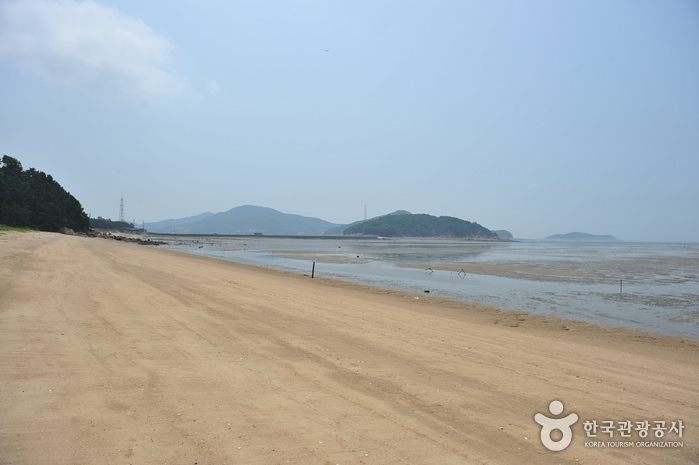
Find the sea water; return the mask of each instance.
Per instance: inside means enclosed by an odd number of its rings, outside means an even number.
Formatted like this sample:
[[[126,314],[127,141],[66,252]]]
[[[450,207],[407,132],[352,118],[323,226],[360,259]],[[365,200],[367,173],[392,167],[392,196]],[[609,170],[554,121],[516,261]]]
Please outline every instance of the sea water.
[[[552,315],[596,324],[611,325],[699,340],[699,244],[609,242],[611,243],[539,241],[485,242],[430,239],[351,239],[269,238],[263,237],[209,237],[167,240],[169,248],[244,263],[282,269],[310,275],[314,266],[315,275],[414,293],[416,297],[426,294],[467,302],[478,302],[509,310]]]

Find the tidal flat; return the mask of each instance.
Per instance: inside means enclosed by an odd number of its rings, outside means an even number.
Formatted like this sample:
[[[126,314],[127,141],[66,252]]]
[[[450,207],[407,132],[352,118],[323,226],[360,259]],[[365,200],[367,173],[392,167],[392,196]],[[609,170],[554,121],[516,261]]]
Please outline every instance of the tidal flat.
[[[333,278],[390,289],[441,297],[458,301],[482,303],[503,309],[540,315],[548,315],[600,325],[609,325],[699,340],[699,244],[665,243],[529,241],[488,242],[436,239],[353,239],[277,238],[263,237],[192,237],[169,240],[168,248],[222,259]]]

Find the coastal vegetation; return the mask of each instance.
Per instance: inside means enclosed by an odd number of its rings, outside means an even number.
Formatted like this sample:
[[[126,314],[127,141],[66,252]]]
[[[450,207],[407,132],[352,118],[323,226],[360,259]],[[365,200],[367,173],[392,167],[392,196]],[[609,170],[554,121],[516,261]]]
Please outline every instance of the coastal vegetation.
[[[107,230],[113,230],[122,231],[134,228],[134,224],[126,222],[118,221],[114,221],[110,219],[105,219],[100,216],[97,218],[90,218],[91,227],[98,229]]]
[[[445,216],[438,217],[426,214],[405,214],[385,216],[373,219],[350,226],[344,231],[344,235],[375,235],[387,237],[435,237],[477,239],[498,239],[498,235],[479,224],[453,217]]]
[[[24,170],[20,161],[12,157],[4,155],[0,164],[0,223],[13,227],[28,227],[43,231],[56,231],[60,228],[64,227],[79,231],[87,231],[90,227],[90,221],[79,201],[69,193],[50,175],[32,168]]]

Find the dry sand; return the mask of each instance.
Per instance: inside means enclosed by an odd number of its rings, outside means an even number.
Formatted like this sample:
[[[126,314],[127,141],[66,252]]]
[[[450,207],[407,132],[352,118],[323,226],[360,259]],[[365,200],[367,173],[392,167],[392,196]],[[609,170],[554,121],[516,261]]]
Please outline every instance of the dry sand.
[[[280,272],[116,241],[41,233],[8,233],[0,236],[0,463],[27,464],[469,464],[473,463],[510,464],[682,464],[699,463],[699,347],[693,342],[560,321],[448,301]],[[682,448],[585,448],[584,420],[684,421],[683,437],[668,432],[662,440],[683,442]],[[546,450],[539,439],[540,427],[532,419],[537,412],[549,415],[548,404],[556,398],[579,417],[571,446],[559,453]],[[598,433],[597,441],[640,441],[636,431],[629,440]]]

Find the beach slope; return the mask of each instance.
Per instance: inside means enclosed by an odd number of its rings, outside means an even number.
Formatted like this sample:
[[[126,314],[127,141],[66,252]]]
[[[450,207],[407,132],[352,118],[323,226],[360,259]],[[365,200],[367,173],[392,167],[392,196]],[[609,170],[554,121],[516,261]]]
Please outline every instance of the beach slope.
[[[506,313],[491,308],[307,277],[116,241],[41,233],[8,233],[0,236],[0,463],[111,464],[357,464],[496,464],[699,463],[699,351],[696,343],[613,329],[600,329]],[[683,436],[667,431],[663,439],[640,439],[635,430],[629,439],[597,431],[597,438],[585,438],[583,421],[683,421]],[[534,414],[551,415],[547,408],[554,398],[564,402],[564,414],[578,414],[571,445],[559,453],[543,447]],[[662,441],[682,441],[682,448],[632,448],[585,447],[587,441]]]

